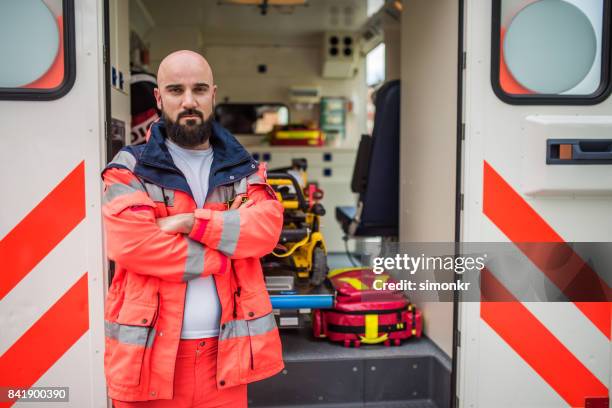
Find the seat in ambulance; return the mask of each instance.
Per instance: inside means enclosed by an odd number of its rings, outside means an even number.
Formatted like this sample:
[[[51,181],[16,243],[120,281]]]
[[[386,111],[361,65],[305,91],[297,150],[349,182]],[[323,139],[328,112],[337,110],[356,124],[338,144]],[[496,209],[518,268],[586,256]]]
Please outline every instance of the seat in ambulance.
[[[359,145],[351,183],[352,192],[359,194],[358,202],[356,207],[344,206],[336,207],[336,218],[340,223],[345,234],[350,237],[397,237],[399,220],[399,158],[400,150],[399,145],[400,123],[400,80],[386,82],[376,93],[375,100],[375,118],[372,136],[363,135]]]

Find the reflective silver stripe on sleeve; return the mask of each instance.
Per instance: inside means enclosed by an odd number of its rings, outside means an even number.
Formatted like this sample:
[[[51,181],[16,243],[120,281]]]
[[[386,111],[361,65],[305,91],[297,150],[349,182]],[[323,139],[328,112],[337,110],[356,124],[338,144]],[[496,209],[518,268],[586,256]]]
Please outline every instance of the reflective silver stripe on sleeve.
[[[131,171],[135,171],[134,170],[136,163],[136,159],[133,155],[126,151],[119,151],[113,159],[109,164],[114,164],[121,165],[127,168]]]
[[[118,197],[125,195],[131,194],[137,191],[144,191],[143,187],[138,181],[132,180],[128,185],[121,183],[115,183],[111,185],[105,190],[102,201],[103,205],[108,203]]]
[[[205,247],[197,241],[193,240],[188,237],[184,235],[183,237],[187,242],[187,257],[183,277],[183,281],[188,281],[198,277],[202,274],[204,267]]]
[[[128,344],[145,346],[146,347],[151,347],[155,337],[155,329],[151,327],[124,325],[114,322],[105,321],[105,336],[116,340],[121,343]]]
[[[145,182],[145,187],[147,192],[152,200],[156,202],[167,202],[167,206],[174,206],[174,190],[169,190],[163,189],[159,186],[154,184]],[[164,194],[166,198],[164,200]]]
[[[227,340],[231,338],[260,335],[265,334],[273,330],[277,327],[274,315],[272,312],[259,318],[251,320],[235,320],[225,323],[220,332],[219,336],[219,340]]]
[[[221,212],[223,219],[223,228],[218,246],[218,249],[230,257],[235,251],[240,232],[240,214],[238,210],[229,210]]]

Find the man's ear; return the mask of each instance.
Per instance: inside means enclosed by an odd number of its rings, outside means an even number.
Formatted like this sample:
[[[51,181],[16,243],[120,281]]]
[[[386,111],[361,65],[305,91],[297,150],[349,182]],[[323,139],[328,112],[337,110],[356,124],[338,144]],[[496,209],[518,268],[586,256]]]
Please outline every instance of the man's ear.
[[[159,90],[159,88],[154,88],[154,95],[155,97],[158,110],[162,111],[162,105],[161,94]]]
[[[214,106],[216,106],[216,99],[217,85],[214,85],[213,88],[212,95],[212,99],[213,111],[214,113]]]

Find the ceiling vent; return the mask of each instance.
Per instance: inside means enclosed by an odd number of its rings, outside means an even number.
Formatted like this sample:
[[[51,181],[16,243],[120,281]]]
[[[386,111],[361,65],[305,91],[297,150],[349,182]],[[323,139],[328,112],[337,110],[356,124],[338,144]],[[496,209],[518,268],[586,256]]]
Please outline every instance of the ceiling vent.
[[[322,76],[325,78],[349,78],[353,76],[357,59],[358,47],[356,33],[348,32],[326,32],[323,41],[323,61]]]

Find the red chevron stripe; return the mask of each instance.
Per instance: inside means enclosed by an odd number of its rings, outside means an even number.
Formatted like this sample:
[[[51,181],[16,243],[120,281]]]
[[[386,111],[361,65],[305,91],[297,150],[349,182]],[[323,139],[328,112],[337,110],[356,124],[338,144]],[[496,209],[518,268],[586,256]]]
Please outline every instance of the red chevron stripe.
[[[584,407],[585,397],[605,397],[609,394],[606,386],[602,383],[520,302],[487,270],[483,268],[481,278],[485,284],[482,286],[495,293],[494,299],[508,299],[504,302],[486,302],[487,291],[484,295],[480,310],[480,316],[517,354],[572,407]]]
[[[0,257],[3,261],[3,272],[0,281],[0,301],[4,298],[30,271],[85,218],[85,201],[84,162],[82,162],[67,176],[16,226],[0,241]]]
[[[599,293],[601,299],[612,299],[612,290],[597,274],[563,239],[488,163],[484,161],[483,211],[486,216],[554,283],[609,340],[611,336],[611,303],[607,302],[594,303],[582,302],[585,293],[595,294]],[[547,242],[560,244],[547,246],[547,251],[542,251],[541,247],[527,244],[536,242]],[[550,259],[561,259],[565,262],[562,268],[550,263]]]
[[[0,357],[0,383],[5,387],[12,387],[29,388],[62,357],[69,348],[86,333],[89,327],[88,313],[88,282],[86,272],[49,310]],[[0,408],[9,407],[14,403],[0,403]]]

